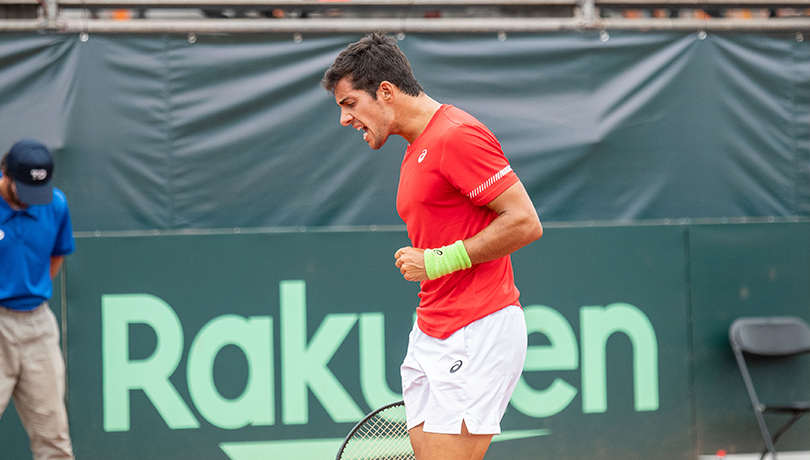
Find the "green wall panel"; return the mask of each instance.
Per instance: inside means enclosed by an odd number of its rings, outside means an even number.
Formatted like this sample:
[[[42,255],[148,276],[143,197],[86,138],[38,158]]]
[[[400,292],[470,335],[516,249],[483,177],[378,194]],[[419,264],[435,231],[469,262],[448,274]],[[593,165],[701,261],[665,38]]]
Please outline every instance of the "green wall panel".
[[[362,384],[363,347],[360,343],[362,321],[384,316],[385,375],[391,394],[399,391],[398,365],[403,357],[418,287],[402,280],[393,263],[393,251],[407,243],[403,232],[303,232],[216,235],[81,238],[69,265],[70,368],[71,419],[77,454],[84,458],[168,458],[180,456],[207,458],[235,458],[251,443],[300,441],[314,449],[313,439],[331,443],[340,439],[360,416],[379,403]],[[595,447],[605,454],[642,459],[664,449],[673,460],[690,458],[689,409],[680,402],[688,397],[684,279],[684,230],[681,226],[549,229],[542,240],[514,254],[515,266],[526,311],[553,310],[572,328],[571,344],[583,361],[572,368],[527,372],[528,397],[509,409],[503,428],[508,433],[530,430],[532,437],[495,443],[488,458],[527,458],[539,448],[557,455],[586,459]],[[176,388],[176,396],[196,423],[166,420],[145,388],[130,390],[128,429],[110,428],[120,417],[110,411],[105,418],[103,393],[115,376],[104,377],[105,352],[116,339],[104,339],[103,304],[131,294],[146,294],[135,301],[148,310],[157,302],[171,307],[183,330],[182,350],[175,368],[161,386]],[[225,416],[214,414],[191,394],[192,379],[202,386],[206,376],[189,368],[192,345],[205,328],[228,316],[269,318],[272,323],[273,424],[223,428]],[[290,280],[303,280],[306,294],[306,341],[316,343],[319,328],[341,338],[340,319],[349,321],[351,328],[329,359],[328,369],[352,402],[346,403],[323,382],[311,384],[306,399],[307,409],[302,412],[285,379],[308,359],[287,351],[296,347],[284,334],[295,329],[282,311],[284,284]],[[644,353],[622,332],[603,335],[599,313],[621,305],[643,323],[640,334],[653,331],[654,364],[643,371],[648,394],[652,390],[655,407],[638,409],[636,399],[634,360]],[[250,373],[246,354],[228,344],[215,356],[211,380],[222,398],[236,399],[246,390]],[[158,328],[141,323],[128,325],[127,355],[133,362],[151,357],[160,341]],[[546,391],[555,379],[566,383],[574,394],[556,408],[533,407],[531,397]],[[542,349],[550,344],[540,321],[531,337],[532,348]],[[279,444],[253,446],[271,453]],[[582,432],[589,432],[590,443],[581,443]],[[593,341],[586,358],[585,339]],[[592,321],[586,332],[581,321]],[[304,360],[290,364],[291,356]],[[586,367],[593,375],[585,379]]]
[[[733,320],[742,316],[792,315],[810,320],[810,223],[781,224],[764,224],[692,226],[689,233],[691,261],[690,274],[694,355],[696,419],[695,424],[699,449],[706,454],[724,448],[730,452],[755,452],[763,447],[755,419],[729,344],[728,329]],[[778,385],[761,387],[763,401],[777,401],[786,399],[810,400],[810,365],[797,369],[785,366],[772,368]],[[808,450],[810,435],[810,421],[802,420],[776,444],[779,450]],[[787,421],[783,416],[767,420],[776,427]],[[795,381],[806,383],[796,387]]]
[[[76,454],[83,459],[195,458],[229,460],[284,457],[289,448],[308,458],[328,458],[357,419],[372,408],[399,397],[398,368],[404,354],[419,287],[403,280],[393,264],[394,250],[408,243],[404,230],[302,231],[233,230],[217,232],[84,236],[77,239],[77,252],[67,259],[64,275],[66,280],[69,413]],[[538,453],[565,458],[693,459],[723,448],[734,454],[759,451],[759,434],[728,345],[727,328],[735,317],[751,315],[796,315],[809,319],[810,223],[604,226],[547,226],[544,238],[512,255],[530,334],[525,374],[503,421],[504,436],[496,437],[487,459],[535,459]],[[28,442],[12,410],[0,420],[0,442],[11,459],[28,457]],[[773,369],[787,378],[798,372],[799,384],[765,387],[766,393],[809,397],[810,365],[794,370]],[[781,450],[809,450],[808,423],[803,421],[779,442]],[[61,289],[51,302],[59,314]]]

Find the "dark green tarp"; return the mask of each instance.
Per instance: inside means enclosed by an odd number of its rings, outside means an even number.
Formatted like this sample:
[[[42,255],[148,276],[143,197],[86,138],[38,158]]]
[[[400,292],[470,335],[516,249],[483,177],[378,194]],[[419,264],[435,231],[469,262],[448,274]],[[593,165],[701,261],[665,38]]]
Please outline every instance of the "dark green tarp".
[[[90,36],[86,43],[71,35],[19,36],[0,36],[0,145],[5,149],[20,137],[37,137],[53,147],[57,156],[56,181],[70,199],[76,231],[207,228],[402,224],[393,209],[400,162],[406,143],[397,136],[379,151],[371,151],[354,130],[338,125],[339,112],[332,96],[319,87],[320,78],[340,50],[360,36],[305,36],[299,43],[286,36],[200,36],[192,45],[185,36]],[[606,42],[595,32],[553,34],[510,34],[504,41],[493,35],[407,35],[400,43],[428,95],[471,112],[494,131],[545,221],[557,221],[789,216],[810,214],[810,45],[791,34],[776,35],[612,32]]]

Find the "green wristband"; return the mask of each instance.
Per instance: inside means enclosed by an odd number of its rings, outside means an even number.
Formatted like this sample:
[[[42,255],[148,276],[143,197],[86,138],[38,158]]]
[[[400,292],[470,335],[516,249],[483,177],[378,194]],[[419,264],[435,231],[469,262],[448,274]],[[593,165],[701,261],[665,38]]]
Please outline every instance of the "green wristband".
[[[424,252],[424,259],[426,272],[429,279],[433,280],[459,270],[470,268],[472,264],[462,240],[458,240],[454,244],[435,249],[426,249]]]

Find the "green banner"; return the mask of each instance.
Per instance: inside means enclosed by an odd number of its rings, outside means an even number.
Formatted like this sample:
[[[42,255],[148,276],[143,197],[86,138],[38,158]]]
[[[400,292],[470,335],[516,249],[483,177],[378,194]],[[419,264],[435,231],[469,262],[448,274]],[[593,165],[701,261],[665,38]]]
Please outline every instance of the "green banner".
[[[77,452],[82,458],[170,458],[180,455],[201,458],[284,458],[285,452],[296,451],[303,458],[328,458],[354,423],[371,409],[400,398],[398,369],[406,348],[419,286],[404,281],[392,263],[394,250],[408,243],[403,232],[295,233],[98,238],[82,238],[69,266],[70,363],[71,401],[82,401],[71,413]],[[544,239],[513,256],[530,334],[530,348],[524,377],[503,422],[503,441],[494,443],[488,458],[527,458],[540,447],[551,454],[585,459],[595,443],[622,457],[642,459],[665,446],[676,459],[690,457],[687,364],[687,329],[683,275],[683,227],[549,229]],[[583,429],[591,442],[581,443]]]
[[[419,285],[404,281],[394,265],[393,253],[408,242],[403,230],[315,231],[290,232],[234,230],[193,234],[83,236],[77,239],[77,252],[66,260],[65,276],[70,424],[77,458],[242,460],[261,458],[331,458],[350,428],[369,410],[400,398],[399,366],[404,356]],[[727,328],[737,316],[793,314],[808,319],[806,299],[810,297],[810,223],[616,226],[547,226],[544,238],[512,255],[529,332],[529,349],[524,373],[486,459],[532,460],[541,452],[549,457],[649,459],[693,459],[722,448],[734,454],[760,451],[758,430],[728,344]],[[28,457],[27,440],[12,409],[0,421],[0,442],[11,459]],[[780,450],[808,450],[808,421],[802,421],[780,441]],[[800,398],[810,396],[810,386],[778,387]],[[797,370],[810,380],[810,368]]]

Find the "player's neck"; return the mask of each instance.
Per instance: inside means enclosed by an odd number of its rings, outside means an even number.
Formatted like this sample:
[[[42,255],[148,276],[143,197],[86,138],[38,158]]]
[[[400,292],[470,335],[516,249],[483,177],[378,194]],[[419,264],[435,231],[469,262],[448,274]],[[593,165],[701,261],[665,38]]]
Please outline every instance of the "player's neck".
[[[419,96],[406,98],[398,112],[400,123],[400,128],[397,132],[411,145],[426,128],[432,118],[442,105],[431,98],[425,93],[421,93]]]

